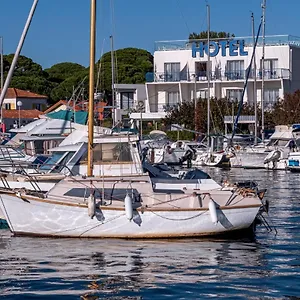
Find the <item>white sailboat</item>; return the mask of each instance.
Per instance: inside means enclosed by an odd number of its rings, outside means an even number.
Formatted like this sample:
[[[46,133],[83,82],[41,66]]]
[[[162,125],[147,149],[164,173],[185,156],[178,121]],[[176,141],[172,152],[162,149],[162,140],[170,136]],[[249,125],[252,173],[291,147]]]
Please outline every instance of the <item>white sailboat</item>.
[[[35,192],[24,189],[17,191],[8,190],[0,192],[0,206],[6,218],[11,231],[17,235],[48,236],[59,237],[130,238],[156,238],[219,235],[254,228],[256,218],[265,210],[262,201],[264,191],[259,191],[256,185],[242,183],[223,186],[213,186],[210,190],[186,186],[176,185],[168,190],[160,188],[160,182],[153,181],[149,175],[93,177],[93,83],[95,56],[95,28],[96,0],[91,0],[91,33],[89,107],[89,129],[87,177],[77,176],[70,176],[61,181],[46,193]]]

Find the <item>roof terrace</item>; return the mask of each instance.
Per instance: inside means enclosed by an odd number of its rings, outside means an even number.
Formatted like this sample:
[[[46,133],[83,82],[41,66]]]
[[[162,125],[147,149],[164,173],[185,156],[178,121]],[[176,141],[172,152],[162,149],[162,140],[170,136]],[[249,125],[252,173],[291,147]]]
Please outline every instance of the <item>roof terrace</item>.
[[[155,41],[155,51],[165,51],[184,50],[188,50],[192,49],[192,42],[206,42],[205,38],[200,40],[184,40],[162,41]],[[265,46],[269,46],[290,45],[300,47],[300,37],[289,35],[274,35],[270,36],[265,36]],[[211,41],[230,40],[245,40],[245,47],[253,47],[253,37],[230,37],[223,39],[211,39]],[[263,37],[261,35],[258,40],[257,46],[261,46],[263,41]]]

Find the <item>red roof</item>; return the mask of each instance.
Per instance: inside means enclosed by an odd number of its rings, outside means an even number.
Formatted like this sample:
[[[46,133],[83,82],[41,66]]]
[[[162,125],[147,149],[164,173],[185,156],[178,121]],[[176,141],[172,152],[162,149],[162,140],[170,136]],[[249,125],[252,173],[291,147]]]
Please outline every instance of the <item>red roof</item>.
[[[19,117],[23,119],[32,119],[39,118],[39,114],[40,115],[44,113],[40,111],[35,109],[36,110],[20,110],[20,114],[19,115],[19,110],[4,110],[3,108],[3,118],[10,119],[18,119]]]
[[[67,105],[71,108],[73,109],[73,106],[74,104],[72,100],[70,101],[64,100],[60,100],[54,104],[44,111],[44,114],[50,113],[59,107],[63,105]],[[83,101],[85,102],[77,102],[75,105],[75,111],[82,111],[80,110],[88,111],[88,101]],[[107,104],[106,102],[100,102],[96,104],[95,103],[94,109],[100,111],[98,112],[103,112],[104,108]]]
[[[44,95],[40,95],[32,92],[19,89],[15,88],[8,88],[7,92],[6,93],[5,98],[10,98],[8,99],[15,98],[31,98],[48,99],[48,97]],[[1,93],[1,88],[0,91]]]

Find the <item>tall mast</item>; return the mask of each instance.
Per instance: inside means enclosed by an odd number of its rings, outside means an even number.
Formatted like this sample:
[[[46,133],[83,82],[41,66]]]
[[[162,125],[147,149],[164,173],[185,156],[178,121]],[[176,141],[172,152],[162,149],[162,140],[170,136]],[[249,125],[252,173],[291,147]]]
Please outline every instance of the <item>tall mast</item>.
[[[91,0],[90,33],[90,59],[89,82],[89,106],[88,129],[88,165],[87,176],[93,176],[93,148],[94,126],[94,81],[95,59],[95,51],[96,19],[96,0]]]
[[[207,135],[209,140],[210,132],[210,70],[211,72],[210,67],[210,7],[211,6],[207,5],[207,42],[208,46],[207,47],[208,51],[207,54],[208,58],[207,65],[207,79],[208,83],[207,98]]]
[[[14,71],[17,63],[18,58],[24,43],[26,36],[32,20],[35,10],[39,0],[34,0],[32,7],[29,14],[25,25],[18,45],[11,65],[7,76],[2,90],[1,91],[0,98],[0,102],[1,108],[8,88]]]
[[[264,128],[264,87],[265,79],[264,81],[265,73],[265,66],[264,62],[265,58],[265,14],[266,4],[266,0],[263,0],[262,9],[262,58],[261,62],[262,66],[261,65],[262,73],[262,80],[261,97],[261,101],[262,119],[262,142],[264,142],[265,135]]]
[[[257,124],[258,117],[257,114],[257,91],[256,72],[256,59],[254,54],[253,63],[253,74],[254,72],[253,93],[254,106],[255,114],[255,126],[254,131],[255,137],[254,144],[257,145],[257,129],[258,131]],[[254,19],[254,15],[252,12],[251,16],[252,22],[252,26],[253,44],[253,53],[255,50],[255,26]]]
[[[114,86],[115,80],[115,76],[114,55],[114,48],[113,37],[111,34],[110,38],[111,42],[111,72],[112,78],[111,76],[112,86],[112,97],[113,115],[113,126],[117,125],[116,124],[116,111],[115,90]]]

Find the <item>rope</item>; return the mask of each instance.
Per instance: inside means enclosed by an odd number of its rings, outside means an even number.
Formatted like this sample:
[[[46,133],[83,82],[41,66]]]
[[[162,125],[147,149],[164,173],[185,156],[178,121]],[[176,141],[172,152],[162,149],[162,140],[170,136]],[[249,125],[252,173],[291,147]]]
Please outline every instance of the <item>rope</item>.
[[[205,210],[205,211],[191,217],[179,219],[170,218],[162,216],[158,214],[151,210],[149,210],[150,212],[163,219],[169,220],[172,221],[185,221],[193,219],[199,217],[208,211],[209,210]]]

